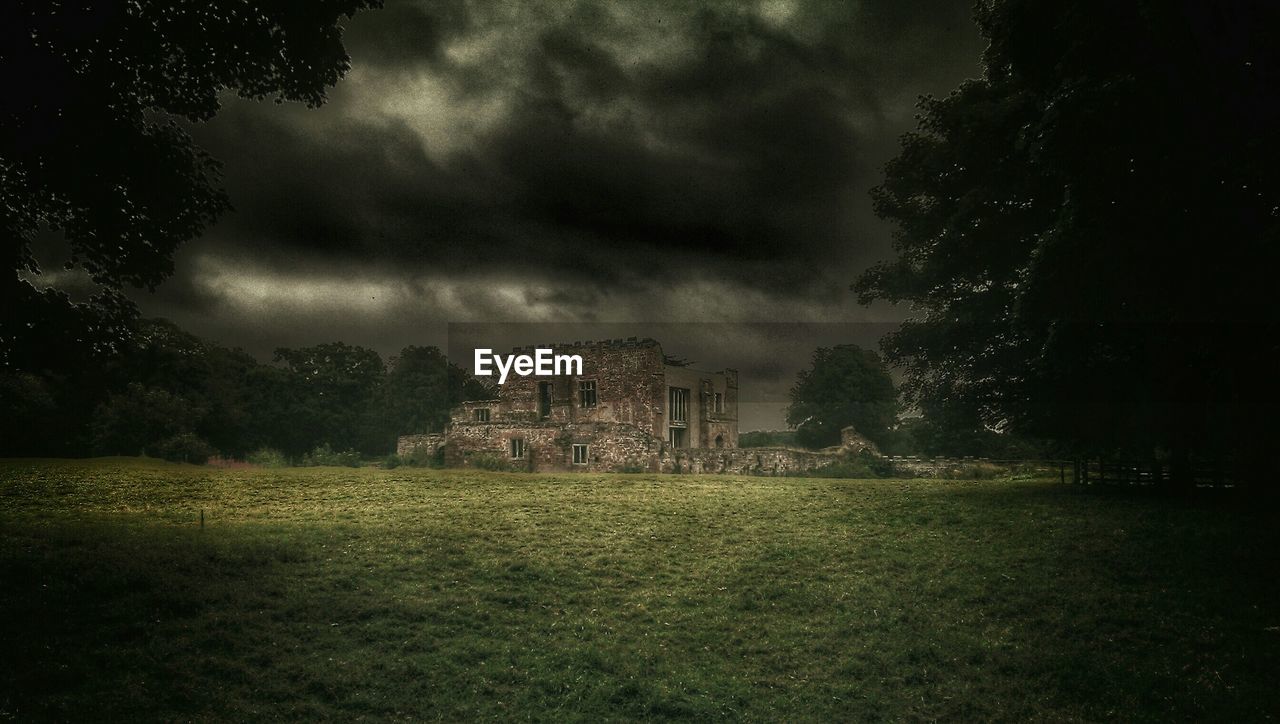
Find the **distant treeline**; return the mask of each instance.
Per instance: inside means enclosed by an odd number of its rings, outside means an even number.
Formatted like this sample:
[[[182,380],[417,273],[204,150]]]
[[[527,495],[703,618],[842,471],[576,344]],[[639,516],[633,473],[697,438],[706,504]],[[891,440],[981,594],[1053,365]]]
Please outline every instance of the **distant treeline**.
[[[449,361],[437,348],[409,346],[386,362],[374,350],[337,342],[308,347],[276,349],[272,362],[266,365],[242,350],[226,348],[200,339],[165,320],[137,320],[122,349],[93,359],[54,361],[39,371],[0,371],[0,456],[148,455],[176,460],[202,461],[212,455],[241,458],[256,450],[271,449],[297,461],[321,448],[377,457],[392,452],[398,434],[442,429],[451,407],[465,400],[492,397],[493,391]]]
[[[92,337],[93,324],[35,324],[42,343],[27,345],[20,360],[10,359],[0,374],[0,456],[144,455],[199,463],[212,456],[268,461],[272,464],[348,464],[393,453],[399,434],[443,430],[452,407],[466,400],[495,398],[497,390],[474,378],[434,347],[409,346],[387,361],[372,349],[335,342],[306,347],[277,349],[268,364],[243,351],[204,341],[164,319],[132,319]],[[839,429],[851,423],[889,455],[966,455],[1005,458],[1036,458],[1042,451],[1026,440],[938,417],[897,419],[897,393],[879,356],[851,345],[816,350],[813,368],[799,374],[787,417],[801,421],[793,430],[743,432],[740,446],[819,448],[839,443]]]

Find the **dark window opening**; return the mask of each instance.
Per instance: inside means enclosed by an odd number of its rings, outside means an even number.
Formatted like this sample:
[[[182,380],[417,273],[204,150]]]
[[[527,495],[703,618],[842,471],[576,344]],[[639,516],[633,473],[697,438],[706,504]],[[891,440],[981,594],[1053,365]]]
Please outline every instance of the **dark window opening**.
[[[478,422],[486,422],[490,421],[490,408],[476,408],[474,411],[474,420]]]
[[[572,446],[573,462],[575,464],[588,464],[588,444],[575,444]]]
[[[594,408],[597,404],[597,393],[595,381],[581,381],[579,384],[579,400],[581,408]]]
[[[523,438],[512,438],[510,441],[510,458],[524,458],[526,449],[525,442]]]
[[[671,427],[669,430],[669,443],[672,448],[684,448],[688,447],[688,432],[687,428],[681,427]]]
[[[672,387],[669,391],[669,413],[670,423],[682,425],[687,423],[688,419],[688,406],[689,390],[685,388],[680,388]]]
[[[546,419],[550,416],[552,397],[552,383],[548,382],[540,382],[538,387],[539,395],[539,419]]]

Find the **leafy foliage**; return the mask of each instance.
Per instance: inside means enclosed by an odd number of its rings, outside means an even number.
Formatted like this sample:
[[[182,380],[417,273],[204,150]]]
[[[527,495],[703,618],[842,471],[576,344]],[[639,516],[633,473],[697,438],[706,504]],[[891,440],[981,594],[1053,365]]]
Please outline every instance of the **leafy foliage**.
[[[173,459],[193,462],[203,450],[184,435],[195,437],[213,453],[238,459],[265,449],[285,460],[300,461],[323,445],[365,456],[386,455],[399,434],[417,431],[420,424],[441,426],[452,406],[468,399],[492,397],[493,392],[433,348],[409,347],[394,361],[390,374],[376,351],[340,343],[277,350],[276,364],[262,364],[247,353],[208,343],[163,320],[138,320],[130,324],[129,334],[119,353],[77,372],[0,373],[0,453],[11,455],[159,454],[157,446],[163,444],[174,450]]]
[[[216,452],[207,442],[192,433],[187,432],[175,435],[156,444],[153,449],[155,455],[167,461],[203,464]]]
[[[285,363],[285,373],[281,377],[287,396],[283,417],[293,429],[289,442],[282,447],[287,453],[298,454],[319,440],[340,449],[368,448],[377,443],[370,436],[370,422],[379,413],[375,408],[376,394],[385,376],[385,365],[376,352],[366,348],[336,342],[303,348],[276,350],[275,361]],[[306,447],[299,449],[298,445],[305,443]]]
[[[898,414],[897,391],[884,363],[875,351],[863,349],[856,345],[840,345],[830,348],[819,348],[814,353],[811,368],[800,372],[791,391],[791,403],[787,411],[787,422],[797,428],[796,439],[804,447],[815,448],[839,444],[841,429],[850,425],[877,444],[885,439]]]
[[[441,431],[447,422],[449,409],[467,400],[491,399],[497,396],[497,391],[470,375],[462,368],[451,362],[435,347],[408,346],[392,360],[381,395],[380,412],[391,428],[398,433]]]
[[[111,395],[99,408],[93,421],[95,450],[101,454],[146,455],[153,446],[180,436],[190,434],[202,412],[185,399],[166,390],[132,382],[120,393]]]
[[[804,477],[858,479],[881,478],[895,477],[895,471],[891,463],[882,457],[874,455],[865,450],[859,453],[804,473]]]
[[[910,302],[915,316],[884,342],[890,360],[907,368],[907,398],[944,420],[974,430],[1009,430],[1057,440],[1079,451],[1218,456],[1265,451],[1280,397],[1273,372],[1280,322],[1270,296],[1280,251],[1280,149],[1274,129],[1280,121],[1280,55],[1267,35],[1280,21],[1280,7],[1272,3],[1131,2],[1000,0],[979,5],[978,22],[989,42],[983,78],[966,82],[946,97],[922,100],[919,129],[907,135],[874,195],[876,213],[897,224],[896,258],[870,270],[855,285],[862,299]]]
[[[308,467],[320,466],[339,467],[360,467],[362,463],[361,456],[357,451],[350,449],[339,451],[332,448],[329,444],[325,443],[303,456],[299,462],[299,466]]]
[[[956,457],[985,457],[999,459],[1037,459],[1055,455],[1056,451],[1050,446],[1008,430],[998,431],[983,427],[972,418],[947,418],[947,410],[937,410],[926,404],[923,417],[911,417],[900,422],[890,436],[887,444],[880,449],[886,454]]]
[[[269,468],[279,468],[286,467],[289,463],[288,459],[283,453],[276,449],[263,447],[253,451],[245,457],[248,462],[260,467]]]
[[[12,270],[0,275],[0,363],[36,372],[22,356],[61,334],[87,350],[124,341],[123,330],[133,307],[118,292],[124,286],[152,289],[172,272],[172,254],[181,243],[196,236],[230,206],[219,184],[217,162],[193,143],[184,126],[215,116],[224,90],[248,99],[302,102],[314,107],[324,102],[326,88],[336,83],[349,68],[338,22],[377,0],[320,0],[294,3],[263,0],[209,3],[154,0],[127,2],[57,3],[17,0],[0,4],[0,71],[8,81],[0,111],[0,240]],[[31,249],[38,233],[59,234],[70,250],[63,269],[81,271],[103,290],[90,302],[73,306],[68,296],[32,285],[44,270]]]

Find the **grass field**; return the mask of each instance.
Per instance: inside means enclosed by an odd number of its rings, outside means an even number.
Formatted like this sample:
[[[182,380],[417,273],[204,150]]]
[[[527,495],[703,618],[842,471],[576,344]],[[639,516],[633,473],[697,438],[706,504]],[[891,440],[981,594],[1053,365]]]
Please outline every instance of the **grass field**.
[[[1189,718],[1254,721],[1280,713],[1280,533],[1274,519],[1238,506],[1076,490],[1043,481],[944,482],[595,475],[529,475],[428,470],[320,469],[226,471],[130,460],[14,461],[0,463],[0,719],[490,719],[585,720],[652,718],[787,720],[981,719],[1114,720]]]

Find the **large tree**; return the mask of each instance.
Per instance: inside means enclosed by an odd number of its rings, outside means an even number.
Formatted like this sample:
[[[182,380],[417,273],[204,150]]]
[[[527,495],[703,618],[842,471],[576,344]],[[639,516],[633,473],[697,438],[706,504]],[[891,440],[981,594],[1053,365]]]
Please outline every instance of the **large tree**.
[[[131,309],[120,293],[127,287],[153,288],[171,273],[174,249],[206,228],[229,204],[218,183],[217,163],[194,144],[183,126],[215,116],[224,90],[245,98],[299,101],[316,107],[349,66],[337,22],[378,0],[236,0],[200,3],[177,0],[84,0],[54,3],[43,0],[10,0],[0,4],[0,71],[7,83],[0,100],[0,247],[11,266],[0,275],[0,367],[31,369],[58,363],[62,356],[36,354],[44,343],[59,337],[81,344],[91,352],[113,352],[126,331]],[[32,244],[40,233],[60,234],[69,248],[68,270],[82,269],[100,289],[94,300],[73,312],[67,295],[42,290],[40,262],[33,253]]]
[[[946,97],[923,99],[918,130],[907,135],[874,195],[876,212],[898,226],[895,258],[870,270],[854,285],[864,302],[880,299],[910,303],[915,315],[884,343],[890,359],[907,367],[909,400],[985,426],[1047,436],[1086,453],[1246,459],[1262,449],[1280,400],[1273,372],[1280,318],[1271,294],[1280,246],[1280,55],[1270,34],[1280,25],[1280,4],[1254,0],[1226,3],[1185,0],[996,0],[980,3],[976,20],[989,41],[983,77],[966,82]]]
[[[814,353],[811,368],[800,372],[790,392],[791,403],[787,410],[787,423],[796,427],[796,440],[803,446],[813,448],[835,445],[841,441],[841,429],[851,425],[867,438],[881,446],[887,441],[898,414],[898,393],[883,361],[875,351],[849,344],[818,348]]]
[[[380,409],[386,424],[389,440],[400,434],[441,431],[449,420],[450,408],[468,400],[491,399],[497,397],[497,391],[487,386],[451,361],[436,347],[409,346],[404,348],[392,361],[383,390]]]
[[[280,348],[275,351],[275,361],[284,363],[289,374],[275,380],[275,384],[283,384],[287,404],[282,421],[290,427],[291,444],[285,446],[285,451],[294,455],[303,453],[318,445],[327,444],[338,450],[354,449],[369,454],[385,454],[389,442],[383,439],[378,421],[382,414],[377,405],[377,396],[385,380],[386,366],[375,350],[339,342],[334,342],[303,348]]]

